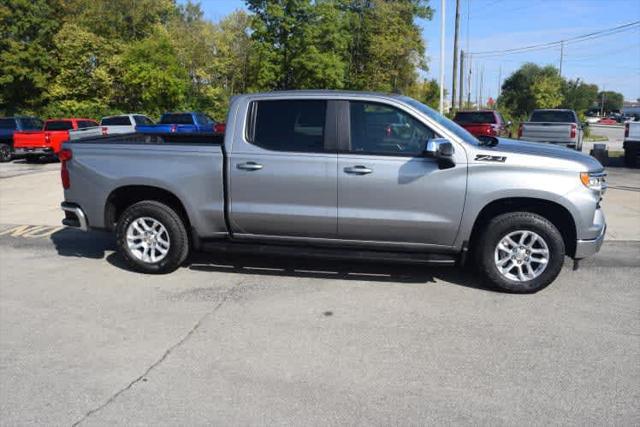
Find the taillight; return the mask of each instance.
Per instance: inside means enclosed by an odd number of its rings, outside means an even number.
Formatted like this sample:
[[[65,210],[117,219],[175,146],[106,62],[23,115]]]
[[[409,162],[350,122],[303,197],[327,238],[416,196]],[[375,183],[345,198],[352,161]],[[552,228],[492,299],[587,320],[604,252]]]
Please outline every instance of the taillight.
[[[629,133],[630,125],[629,123],[625,123],[625,126],[624,137],[627,138],[629,137]]]
[[[571,124],[571,129],[570,138],[575,138],[576,136],[577,127],[576,124]]]
[[[523,126],[521,123],[518,129],[518,138],[520,139],[522,137],[523,131]]]
[[[108,134],[108,128],[106,127],[102,127],[101,130],[101,132],[103,136],[107,136]]]
[[[216,123],[213,128],[215,134],[216,133],[224,133],[226,129],[226,124],[224,123]]]
[[[178,125],[175,124],[171,125],[170,132],[176,132],[177,126]]]
[[[70,188],[70,179],[69,172],[67,166],[67,161],[72,160],[72,151],[69,149],[63,149],[58,153],[58,157],[61,162],[61,179],[64,190]]]

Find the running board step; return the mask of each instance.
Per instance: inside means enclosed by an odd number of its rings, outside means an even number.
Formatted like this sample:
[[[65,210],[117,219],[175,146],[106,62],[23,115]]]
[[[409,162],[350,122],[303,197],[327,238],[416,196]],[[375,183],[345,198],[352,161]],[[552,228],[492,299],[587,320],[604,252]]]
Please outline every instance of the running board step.
[[[201,250],[209,252],[219,252],[231,254],[278,256],[313,258],[322,258],[334,260],[373,261],[383,262],[417,264],[446,266],[455,265],[459,258],[457,254],[448,254],[382,251],[372,251],[349,249],[326,248],[302,246],[272,245],[248,243],[240,243],[225,241],[210,241],[201,243]]]

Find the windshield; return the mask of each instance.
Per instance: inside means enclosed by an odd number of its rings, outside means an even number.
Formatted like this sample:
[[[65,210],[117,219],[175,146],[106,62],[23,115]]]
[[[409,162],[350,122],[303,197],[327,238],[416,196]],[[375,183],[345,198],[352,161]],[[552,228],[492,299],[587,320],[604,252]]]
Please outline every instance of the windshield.
[[[401,99],[441,125],[456,136],[465,142],[472,145],[478,145],[481,143],[474,136],[462,127],[429,107],[410,97],[403,96]]]

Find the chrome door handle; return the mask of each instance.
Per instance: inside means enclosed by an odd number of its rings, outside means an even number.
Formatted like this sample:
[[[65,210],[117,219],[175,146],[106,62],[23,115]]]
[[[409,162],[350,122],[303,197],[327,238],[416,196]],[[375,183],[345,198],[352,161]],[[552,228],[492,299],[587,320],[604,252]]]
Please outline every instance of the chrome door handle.
[[[347,167],[344,168],[344,172],[349,174],[364,175],[369,174],[373,172],[373,170],[362,165],[355,165],[357,166]]]
[[[242,170],[253,171],[259,170],[263,168],[263,165],[253,162],[248,162],[244,163],[241,163],[237,164],[237,168]]]

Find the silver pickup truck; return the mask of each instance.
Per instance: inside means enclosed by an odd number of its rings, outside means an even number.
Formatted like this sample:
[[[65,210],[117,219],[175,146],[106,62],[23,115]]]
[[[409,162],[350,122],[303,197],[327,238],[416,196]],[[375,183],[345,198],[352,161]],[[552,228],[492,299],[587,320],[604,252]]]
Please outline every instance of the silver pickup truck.
[[[148,125],[152,125],[153,121],[146,116],[138,114],[128,114],[124,115],[119,115],[103,117],[98,127],[83,128],[74,130],[69,130],[69,140],[74,140],[106,135],[129,133],[135,132],[136,126]]]
[[[148,273],[165,273],[177,269],[187,258],[189,251],[221,248],[276,253],[423,262],[428,264],[447,265],[474,260],[483,277],[498,288],[513,292],[534,292],[551,283],[560,272],[566,255],[578,260],[596,253],[604,240],[605,221],[600,202],[605,188],[603,167],[593,158],[564,148],[497,138],[480,141],[465,130],[418,101],[404,96],[354,92],[296,91],[235,96],[230,105],[225,136],[189,134],[147,135],[143,134],[117,135],[66,143],[61,153],[66,226],[114,230],[122,256],[134,269]]]
[[[550,143],[556,145],[574,149],[578,151],[582,151],[583,139],[584,134],[583,125],[579,120],[575,111],[566,109],[539,109],[533,111],[529,120],[521,124],[519,130],[519,139],[527,141]]]

